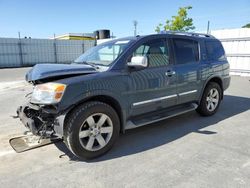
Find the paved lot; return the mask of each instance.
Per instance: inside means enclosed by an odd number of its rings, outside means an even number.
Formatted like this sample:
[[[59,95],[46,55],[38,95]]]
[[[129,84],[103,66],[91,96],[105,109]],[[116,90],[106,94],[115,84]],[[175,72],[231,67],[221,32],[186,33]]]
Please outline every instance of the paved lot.
[[[79,161],[73,157],[62,143],[54,144],[19,154],[15,153],[9,145],[8,140],[14,136],[20,135],[25,129],[18,120],[10,117],[15,114],[16,107],[23,102],[24,94],[30,91],[31,87],[26,84],[17,86],[11,85],[0,87],[0,168],[0,187],[98,187],[186,187],[250,187],[250,85],[249,78],[233,77],[230,89],[225,93],[225,97],[217,114],[211,117],[201,117],[193,112],[155,124],[129,131],[121,137],[113,149],[107,155],[92,161]],[[22,77],[15,77],[10,81],[15,81]],[[0,86],[4,84],[4,80],[0,80]]]
[[[25,73],[30,69],[30,67],[27,67],[23,68],[12,68],[0,69],[0,83],[3,82],[8,82],[20,80],[23,80],[24,78]]]

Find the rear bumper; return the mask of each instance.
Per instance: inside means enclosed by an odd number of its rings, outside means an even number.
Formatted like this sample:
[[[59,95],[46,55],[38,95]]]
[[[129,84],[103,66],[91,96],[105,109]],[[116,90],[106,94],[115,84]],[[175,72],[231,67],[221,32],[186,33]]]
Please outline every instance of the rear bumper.
[[[65,115],[67,114],[51,114],[43,110],[44,109],[38,106],[35,106],[29,103],[27,103],[17,108],[17,115],[24,126],[32,132],[32,134],[37,135],[49,137],[50,136],[55,135],[62,138],[63,136],[63,130]]]
[[[223,90],[229,89],[228,88],[229,86],[231,81],[231,77],[229,76],[224,78],[223,79]]]

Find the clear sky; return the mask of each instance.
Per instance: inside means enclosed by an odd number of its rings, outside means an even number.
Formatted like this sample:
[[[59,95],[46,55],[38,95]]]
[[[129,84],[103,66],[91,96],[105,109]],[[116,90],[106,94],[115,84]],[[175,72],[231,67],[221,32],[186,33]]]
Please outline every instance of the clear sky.
[[[132,20],[138,20],[138,31],[140,35],[154,33],[155,26],[159,23],[176,14],[179,7],[190,5],[194,8],[189,12],[189,16],[193,18],[196,31],[206,31],[207,21],[210,20],[211,29],[238,28],[250,22],[250,0],[197,0],[181,0],[177,1],[169,0],[96,0],[73,0],[69,1],[63,0],[0,0],[0,37],[17,37],[20,30],[22,37],[26,36],[34,38],[47,38],[52,37],[54,33],[57,35],[71,32],[75,33],[92,32],[98,29],[109,29],[113,32],[115,36],[121,37],[133,35],[133,27]]]

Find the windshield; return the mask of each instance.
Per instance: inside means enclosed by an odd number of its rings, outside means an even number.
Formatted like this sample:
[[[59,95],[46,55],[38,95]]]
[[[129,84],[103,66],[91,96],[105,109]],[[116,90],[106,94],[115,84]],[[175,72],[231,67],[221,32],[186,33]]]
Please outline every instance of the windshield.
[[[130,41],[128,40],[114,40],[116,41],[112,41],[104,43],[92,48],[91,49],[87,51],[74,61],[76,63],[84,63],[93,65],[110,66],[115,59],[120,55]]]

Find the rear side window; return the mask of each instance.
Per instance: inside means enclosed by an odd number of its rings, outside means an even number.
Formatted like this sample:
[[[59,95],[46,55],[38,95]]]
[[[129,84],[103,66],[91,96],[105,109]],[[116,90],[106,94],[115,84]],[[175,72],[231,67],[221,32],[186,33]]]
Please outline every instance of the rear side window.
[[[207,54],[207,59],[213,61],[222,61],[226,60],[225,52],[222,45],[219,41],[207,41],[205,42]]]
[[[187,39],[173,39],[174,47],[174,49],[176,61],[177,64],[185,64],[189,63],[198,62],[199,60],[199,49],[198,42],[193,40]]]

